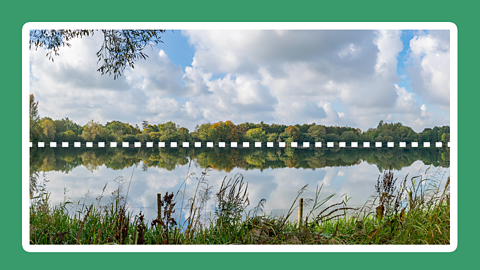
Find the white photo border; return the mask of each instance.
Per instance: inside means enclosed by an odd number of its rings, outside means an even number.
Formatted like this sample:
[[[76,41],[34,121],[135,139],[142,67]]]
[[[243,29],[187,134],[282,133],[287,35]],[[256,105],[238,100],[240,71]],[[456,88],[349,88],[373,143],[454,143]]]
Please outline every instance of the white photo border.
[[[455,251],[458,245],[458,128],[457,124],[458,110],[458,33],[457,26],[450,22],[322,22],[159,22],[153,23],[133,22],[100,23],[94,22],[29,22],[24,25],[22,31],[22,245],[24,250],[28,252],[451,252]],[[30,154],[29,139],[30,56],[29,43],[29,32],[33,29],[166,29],[199,30],[211,29],[224,30],[363,30],[449,30],[450,37],[450,162],[451,208],[450,245],[267,245],[157,245],[136,246],[130,245],[31,245],[29,235],[29,207],[30,203],[29,190],[29,160]]]

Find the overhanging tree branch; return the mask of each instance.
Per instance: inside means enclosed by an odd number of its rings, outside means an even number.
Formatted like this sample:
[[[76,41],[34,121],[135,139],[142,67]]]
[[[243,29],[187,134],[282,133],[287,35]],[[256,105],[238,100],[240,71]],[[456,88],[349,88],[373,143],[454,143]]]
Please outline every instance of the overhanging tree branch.
[[[75,38],[81,38],[85,36],[91,36],[100,31],[103,35],[103,42],[101,48],[96,52],[97,62],[103,64],[97,69],[102,75],[106,74],[113,75],[114,79],[122,75],[127,65],[133,69],[135,61],[139,59],[145,59],[149,56],[142,51],[148,45],[156,45],[163,42],[160,35],[166,30],[110,30],[106,29],[100,30],[83,30],[79,29],[69,30],[51,30],[30,30],[29,49],[45,48],[47,51],[46,57],[50,60],[54,61],[54,57],[59,55],[60,47],[71,47],[69,41]]]

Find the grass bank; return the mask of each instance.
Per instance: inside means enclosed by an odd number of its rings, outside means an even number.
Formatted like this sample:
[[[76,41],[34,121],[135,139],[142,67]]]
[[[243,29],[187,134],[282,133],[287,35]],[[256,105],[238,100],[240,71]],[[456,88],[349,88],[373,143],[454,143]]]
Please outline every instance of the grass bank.
[[[30,208],[30,244],[129,244],[133,245],[152,244],[332,244],[450,244],[450,205],[449,178],[444,185],[427,177],[427,171],[422,175],[398,180],[391,171],[387,171],[378,178],[375,188],[376,194],[360,208],[348,207],[347,199],[335,204],[328,204],[333,195],[321,198],[321,187],[317,188],[315,198],[304,200],[312,206],[310,211],[299,221],[290,219],[296,213],[298,201],[307,187],[302,187],[287,214],[282,216],[266,215],[262,210],[266,201],[262,200],[248,212],[248,185],[240,174],[229,179],[225,178],[218,192],[214,194],[216,203],[214,215],[205,222],[201,214],[212,192],[206,179],[206,172],[199,178],[194,197],[189,200],[187,205],[189,216],[182,224],[173,218],[177,199],[182,199],[180,194],[165,194],[160,201],[162,210],[158,218],[147,222],[141,212],[136,215],[129,211],[126,202],[128,191],[124,198],[119,189],[114,200],[107,205],[83,205],[73,214],[69,208],[70,202],[51,205],[48,192],[41,192],[32,201]]]

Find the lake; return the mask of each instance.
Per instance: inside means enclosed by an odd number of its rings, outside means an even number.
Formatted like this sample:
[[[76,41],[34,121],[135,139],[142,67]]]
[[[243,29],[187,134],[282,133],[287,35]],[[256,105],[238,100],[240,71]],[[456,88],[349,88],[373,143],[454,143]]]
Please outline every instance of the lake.
[[[422,174],[430,167],[428,171],[431,179],[445,182],[449,175],[450,157],[448,148],[392,148],[351,149],[333,148],[329,149],[257,148],[236,149],[232,148],[66,148],[41,148],[33,147],[30,152],[31,193],[36,194],[35,187],[44,182],[47,191],[51,193],[51,202],[55,204],[62,202],[66,196],[70,201],[88,204],[97,203],[96,198],[103,193],[102,204],[110,201],[112,192],[120,186],[125,195],[128,189],[127,201],[135,215],[141,210],[149,221],[156,217],[156,194],[181,190],[184,194],[184,208],[187,199],[193,197],[199,178],[206,169],[209,173],[205,178],[212,190],[211,198],[208,202],[206,212],[213,211],[215,206],[214,196],[225,177],[230,178],[240,173],[247,184],[251,208],[262,199],[266,199],[265,213],[285,214],[294,201],[300,189],[308,184],[307,190],[302,194],[302,198],[315,198],[316,187],[322,186],[322,198],[335,193],[330,203],[340,202],[342,194],[348,195],[350,206],[362,206],[375,192],[375,185],[379,176],[386,170],[392,169],[399,181],[408,178]],[[185,210],[177,209],[177,216],[182,212],[181,220],[185,218]],[[182,200],[178,200],[176,207],[181,208]]]

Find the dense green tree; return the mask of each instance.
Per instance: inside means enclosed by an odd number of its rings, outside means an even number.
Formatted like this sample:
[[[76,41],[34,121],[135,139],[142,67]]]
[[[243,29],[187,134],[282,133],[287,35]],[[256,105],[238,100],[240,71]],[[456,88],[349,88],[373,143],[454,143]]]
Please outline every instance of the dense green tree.
[[[178,142],[182,143],[183,142],[189,142],[190,140],[189,131],[188,129],[184,127],[181,127],[175,132],[179,135],[176,135],[178,139]]]
[[[160,132],[150,132],[152,133],[148,133],[150,137],[150,140],[153,142],[158,142],[162,141],[160,139],[162,135],[162,133]]]
[[[315,123],[311,124],[307,124],[300,125],[298,124],[294,126],[298,127],[301,133],[308,133],[309,128],[315,125]]]
[[[43,141],[43,129],[41,125],[39,124],[34,127],[34,128],[30,130],[30,139],[32,142],[36,142]]]
[[[422,142],[431,142],[436,140],[436,135],[432,128],[425,128],[422,133],[421,132],[420,138]]]
[[[368,135],[370,134],[363,132],[365,133],[361,133],[358,137],[358,142],[362,143],[365,142],[373,142],[373,138],[370,136]]]
[[[145,120],[142,122],[142,129],[144,130],[149,126],[149,122]]]
[[[152,125],[148,124],[145,128],[144,126],[143,133],[159,132],[157,131],[159,131],[158,126],[154,125]]]
[[[277,142],[279,139],[280,138],[278,134],[276,133],[269,133],[267,136],[267,142]]]
[[[416,134],[413,130],[408,133],[408,134],[405,138],[405,142],[411,143],[412,142],[417,142],[419,141],[419,137],[417,133]]]
[[[376,142],[384,142],[382,143],[392,142],[393,140],[393,134],[391,130],[382,130],[375,139]]]
[[[56,134],[55,125],[53,121],[49,118],[44,118],[41,122],[41,124],[43,131],[42,137],[44,141],[49,142],[54,141],[55,135]]]
[[[30,124],[30,141],[34,142],[38,142],[39,141],[41,137],[43,132],[42,128],[38,125],[40,118],[40,116],[38,112],[38,101],[35,101],[34,95],[30,94],[29,114]]]
[[[358,142],[358,138],[352,130],[347,131],[343,132],[340,138],[341,141],[350,143],[353,142]]]
[[[38,122],[40,118],[38,111],[38,101],[35,101],[34,95],[32,94],[30,94],[30,102],[29,111],[30,125],[30,129],[34,129],[35,126]]]
[[[403,126],[394,131],[394,141],[398,143],[399,142],[405,142],[409,134],[412,132],[414,133],[414,131],[409,127]]]
[[[265,121],[261,121],[259,124],[255,125],[257,128],[261,128],[263,130],[267,133],[270,132],[269,129],[270,126],[267,124],[263,122]]]
[[[443,144],[447,144],[450,140],[450,133],[443,133],[441,137],[441,141]]]
[[[198,132],[198,136],[197,134],[199,140],[204,142],[211,141],[209,135],[211,124],[209,123],[205,123],[200,126],[197,131]]]
[[[339,142],[340,140],[340,136],[336,135],[338,134],[332,133],[330,133],[326,135],[325,140],[327,142]]]
[[[119,121],[111,121],[113,122],[108,122],[105,126],[106,129],[109,130],[110,134],[113,136],[111,140],[119,142],[123,141],[123,137],[127,135],[136,135],[137,133],[134,127],[127,123],[123,123]]]
[[[275,133],[279,134],[284,132],[287,126],[285,125],[276,124],[272,124],[269,129],[270,131],[270,133]]]
[[[84,127],[81,137],[84,141],[95,142],[101,142],[110,141],[113,137],[108,129],[101,125],[97,122],[90,120]]]
[[[251,142],[266,142],[267,136],[265,131],[264,131],[260,128],[255,128],[248,130],[246,134],[246,139]]]
[[[178,125],[170,121],[167,122],[162,124],[159,124],[159,131],[164,133],[167,134],[172,134],[177,131],[177,130],[179,127]]]
[[[326,134],[326,130],[324,126],[318,125],[313,125],[315,126],[311,126],[308,130],[308,133],[312,138],[315,142],[324,142]]]
[[[149,133],[142,132],[144,133],[136,134],[135,136],[136,142],[140,142],[144,143],[147,142],[151,142],[151,140],[152,142],[151,137]]]
[[[122,141],[125,142],[129,142],[131,144],[138,141],[136,137],[136,135],[132,134],[127,134],[122,137]]]
[[[256,124],[248,122],[236,125],[229,121],[221,121],[213,124],[207,123],[196,126],[193,132],[170,121],[165,123],[143,125],[143,132],[129,124],[118,121],[107,122],[105,127],[92,120],[83,127],[66,118],[57,121],[46,117],[40,120],[38,125],[31,129],[30,136],[32,142],[43,141],[52,141],[52,135],[55,141],[70,141],[80,139],[86,141],[149,142],[193,142],[197,141],[204,142],[237,142],[248,141],[253,142],[257,141],[264,142],[284,142],[288,144],[292,142],[361,142],[397,142],[435,142],[442,141],[446,144],[450,138],[450,130],[449,126],[426,128],[422,133],[417,133],[409,127],[404,126],[400,123],[387,123],[380,121],[376,128],[371,128],[364,132],[359,129],[349,127],[327,126],[313,124],[305,125],[286,126],[275,124],[269,125],[264,123]]]
[[[77,138],[77,136],[72,130],[68,130],[64,132],[63,132],[62,136],[63,140],[61,141],[72,142]]]

